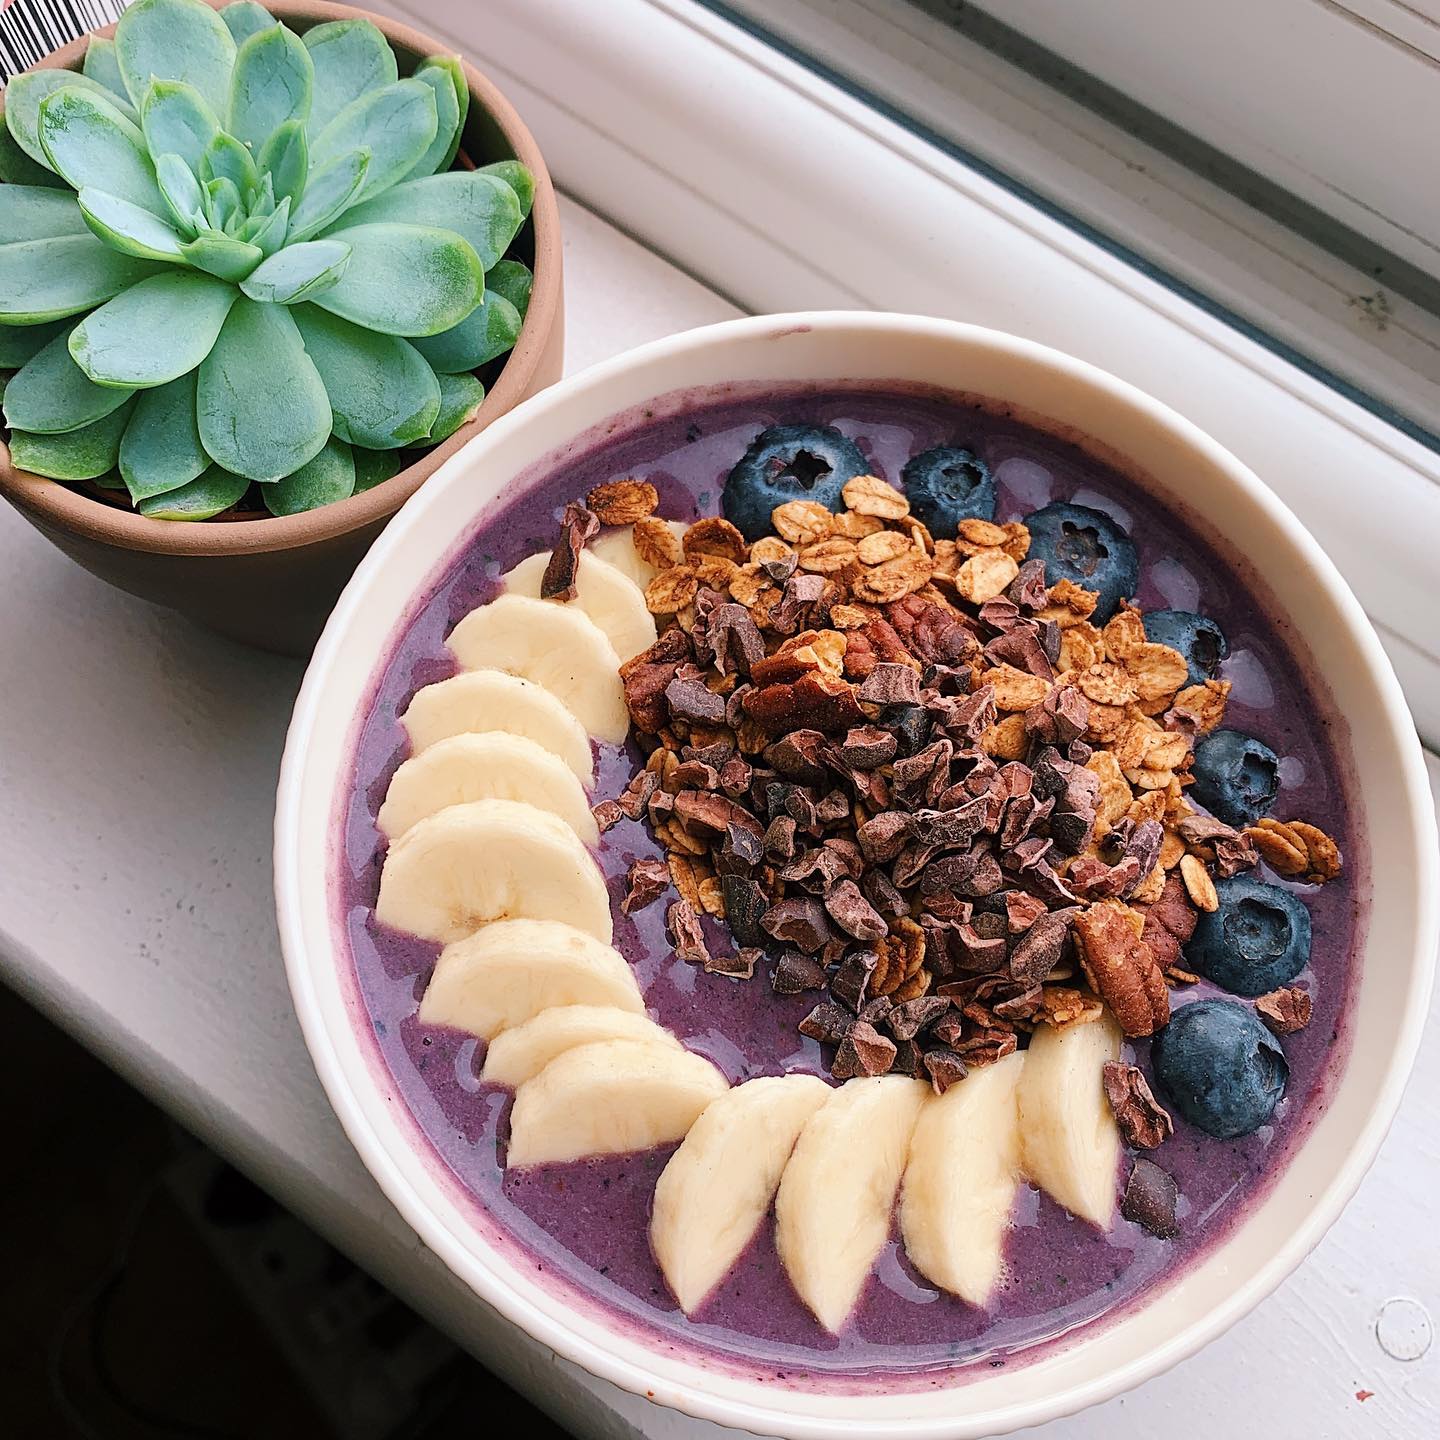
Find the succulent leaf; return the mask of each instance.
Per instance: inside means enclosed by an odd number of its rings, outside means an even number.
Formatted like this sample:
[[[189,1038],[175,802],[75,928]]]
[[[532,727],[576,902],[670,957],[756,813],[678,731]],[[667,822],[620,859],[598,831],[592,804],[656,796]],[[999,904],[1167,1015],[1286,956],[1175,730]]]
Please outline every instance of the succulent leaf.
[[[344,109],[312,139],[311,168],[318,169],[355,149],[369,149],[371,158],[358,198],[363,200],[390,187],[412,169],[434,138],[437,122],[434,92],[422,80],[406,79],[359,97]]]
[[[485,393],[483,384],[471,374],[440,375],[441,397],[440,409],[428,438],[431,445],[439,444],[474,417],[484,399]]]
[[[522,319],[514,305],[497,291],[487,289],[480,305],[456,325],[438,335],[416,338],[413,343],[434,370],[442,374],[455,374],[476,369],[512,349],[522,327]]]
[[[63,433],[38,433],[14,430],[10,442],[11,460],[17,468],[52,479],[71,482],[89,480],[105,475],[114,468],[133,402],[133,396],[126,396],[120,406],[109,414],[88,424]]]
[[[534,275],[525,264],[516,260],[502,260],[488,270],[486,275],[487,293],[492,291],[502,296],[512,304],[523,319],[527,312],[533,287]]]
[[[522,220],[528,217],[533,206],[534,190],[534,177],[527,167],[517,160],[503,160],[479,168],[476,173],[494,176],[503,180],[515,191],[521,210]]]
[[[350,263],[339,283],[315,301],[326,309],[380,333],[408,336],[434,335],[454,325],[471,312],[483,297],[483,269],[471,244],[453,231],[407,224],[368,224],[329,233],[328,238],[347,242],[352,248]]]
[[[305,122],[309,114],[313,83],[313,66],[310,55],[299,36],[279,23],[248,38],[239,48],[232,77],[227,127],[229,133],[258,153],[277,128],[288,121]]]
[[[0,369],[9,370],[21,368],[53,339],[68,328],[64,320],[45,324],[20,326],[0,324]]]
[[[440,386],[436,376],[413,345],[399,337],[377,334],[309,304],[293,312],[306,348],[320,373],[329,396],[336,435],[357,445],[377,450],[393,449],[423,440],[429,433],[440,409]]]
[[[212,349],[227,315],[238,296],[234,286],[207,274],[177,270],[140,282],[90,314],[72,332],[69,343],[72,356],[83,371],[98,384],[143,387],[162,385],[194,370]]]
[[[414,179],[430,176],[449,168],[458,150],[463,116],[453,75],[446,65],[453,65],[462,80],[461,91],[468,99],[468,90],[463,85],[463,76],[458,62],[448,57],[439,57],[425,62],[417,68],[413,78],[429,85],[435,95],[437,119],[436,133],[429,146],[405,178]]]
[[[354,492],[355,469],[350,446],[342,440],[332,437],[315,457],[295,472],[263,488],[264,503],[273,515],[282,516],[297,514],[347,498]]]
[[[129,96],[120,73],[113,40],[95,35],[90,41],[87,47],[82,66],[83,74],[103,87],[129,109]]]
[[[87,226],[72,193],[41,186],[7,185],[0,200],[0,245],[32,240],[41,240],[69,234],[84,234]]]
[[[65,182],[46,166],[42,166],[25,153],[7,127],[0,123],[0,178],[8,183],[39,187],[67,189]]]
[[[156,161],[157,182],[167,205],[170,216],[183,233],[194,234],[205,225],[205,195],[191,169],[178,154],[162,154]]]
[[[304,192],[309,164],[305,125],[297,119],[281,123],[273,132],[260,151],[258,163],[262,173],[271,184],[276,204],[288,199],[292,207],[298,204]]]
[[[303,41],[311,56],[314,68],[314,83],[309,133],[316,135],[357,98],[395,83],[399,75],[395,56],[384,36],[374,24],[361,18],[326,23],[312,28],[304,34]]]
[[[345,228],[376,223],[397,222],[452,230],[470,243],[486,272],[499,260],[522,225],[518,200],[513,190],[500,179],[475,172],[454,171],[402,183],[347,210],[340,221]]]
[[[342,156],[321,169],[312,169],[308,174],[303,195],[293,210],[290,231],[295,241],[304,240],[321,231],[343,213],[359,192],[367,174],[370,157],[369,150],[361,149]]]
[[[187,263],[220,278],[237,284],[252,272],[264,257],[260,247],[223,234],[205,233],[182,245],[182,252]]]
[[[213,138],[203,153],[199,175],[208,187],[219,182],[227,182],[235,188],[234,201],[226,201],[231,211],[247,211],[249,198],[254,195],[260,184],[260,176],[254,157],[244,144],[227,132],[220,131]]]
[[[85,426],[114,412],[133,392],[125,388],[96,385],[75,363],[68,348],[69,330],[48,343],[7,383],[4,399],[5,421],[12,429],[49,434],[62,433]]]
[[[241,284],[241,290],[253,300],[289,305],[311,299],[334,286],[343,274],[351,254],[349,245],[332,239],[289,245],[260,264]]]
[[[129,285],[156,272],[157,264],[117,252],[91,234],[77,235],[0,245],[0,323],[35,324],[75,315],[113,297]]]
[[[94,93],[67,85],[47,96],[40,108],[40,139],[52,168],[77,191],[90,184],[161,215],[166,211],[141,129],[124,116],[114,101],[104,92]]]
[[[40,138],[40,107],[50,95],[63,88],[82,88],[109,99],[133,122],[139,118],[127,101],[118,100],[93,79],[64,70],[43,69],[26,72],[13,77],[5,88],[5,120],[9,133],[27,156],[47,171],[53,172],[54,168],[45,153]]]
[[[87,187],[78,194],[78,206],[84,222],[95,235],[114,250],[141,258],[184,264],[182,249],[184,237],[150,211],[118,197]]]
[[[281,249],[287,240],[290,198],[284,197],[275,211],[264,217],[254,217],[247,229],[248,233],[238,237],[261,250],[263,256],[268,257]]]
[[[219,465],[262,483],[276,481],[294,472],[319,453],[332,431],[332,414],[323,384],[287,308],[241,298],[233,306],[214,346],[200,368],[197,401],[200,434],[206,450]]]
[[[218,116],[225,111],[237,46],[230,32],[215,11],[192,0],[138,0],[121,15],[114,37],[119,68],[132,101],[138,103],[154,79],[184,81],[198,90]]]
[[[229,4],[223,6],[218,13],[230,32],[238,48],[253,34],[268,29],[277,23],[275,17],[262,5],[253,0],[234,0]]]
[[[362,494],[396,475],[402,467],[402,459],[396,450],[371,450],[352,445],[352,456],[356,473],[354,494]]]
[[[201,444],[196,417],[197,372],[191,372],[164,385],[138,392],[119,450],[118,468],[133,501],[137,502],[178,489],[201,476],[212,463]]]
[[[226,471],[218,465],[213,465],[198,478],[176,489],[140,501],[137,506],[139,513],[146,517],[166,520],[199,521],[210,519],[238,504],[251,484],[247,478]]]
[[[177,154],[192,171],[198,174],[205,152],[220,131],[219,119],[194,86],[176,81],[156,81],[146,93],[141,106],[141,126],[151,157]]]

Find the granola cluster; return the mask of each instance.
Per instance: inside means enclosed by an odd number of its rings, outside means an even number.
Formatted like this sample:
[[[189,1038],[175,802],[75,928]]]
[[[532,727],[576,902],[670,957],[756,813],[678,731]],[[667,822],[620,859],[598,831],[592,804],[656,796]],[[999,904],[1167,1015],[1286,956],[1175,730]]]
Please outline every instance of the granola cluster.
[[[751,544],[724,518],[701,519],[680,537],[654,515],[654,489],[622,480],[588,497],[598,519],[631,525],[638,554],[656,570],[645,600],[662,628],[656,644],[621,667],[625,698],[646,763],[620,796],[595,808],[602,827],[624,816],[649,822],[668,860],[636,864],[625,908],[653,903],[673,883],[666,919],[677,954],[709,971],[747,979],[763,965],[776,992],[817,992],[801,1031],[831,1047],[834,1075],[927,1074],[938,1089],[1013,1051],[1033,1026],[1086,1024],[1108,1006],[1128,1036],[1150,1035],[1170,1018],[1170,987],[1195,980],[1179,963],[1199,913],[1217,908],[1215,881],[1267,861],[1282,874],[1322,881],[1340,873],[1339,850],[1314,826],[1266,821],[1243,833],[1195,811],[1186,798],[1194,741],[1221,724],[1230,686],[1221,680],[1190,685],[1183,655],[1147,639],[1140,612],[1127,608],[1095,625],[1096,594],[1065,580],[1050,586],[1023,524],[964,520],[955,539],[935,539],[888,482],[865,475],[847,482],[840,514],[800,499],[773,511],[773,533]],[[1120,1067],[1106,1085],[1131,1144],[1157,1145],[1171,1125],[1134,1067]],[[1269,1025],[1296,1027],[1305,1007],[1289,993],[1260,1008]],[[712,955],[699,916],[727,921],[736,953]]]

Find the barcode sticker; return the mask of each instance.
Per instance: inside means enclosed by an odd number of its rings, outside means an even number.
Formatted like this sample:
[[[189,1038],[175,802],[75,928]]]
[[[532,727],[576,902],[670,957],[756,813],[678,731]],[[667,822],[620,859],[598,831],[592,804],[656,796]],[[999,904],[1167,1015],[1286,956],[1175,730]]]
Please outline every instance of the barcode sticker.
[[[116,21],[130,0],[10,0],[0,12],[0,81],[6,81],[72,40]]]

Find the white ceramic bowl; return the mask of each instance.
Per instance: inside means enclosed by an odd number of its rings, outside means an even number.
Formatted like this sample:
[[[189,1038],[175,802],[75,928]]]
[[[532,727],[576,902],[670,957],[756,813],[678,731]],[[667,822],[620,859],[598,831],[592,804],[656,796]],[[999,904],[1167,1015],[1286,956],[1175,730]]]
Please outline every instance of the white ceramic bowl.
[[[400,511],[354,575],[314,652],[289,733],[279,789],[275,857],[280,929],[295,1003],[320,1077],[363,1162],[424,1241],[487,1303],[555,1351],[616,1384],[692,1415],[770,1435],[801,1437],[975,1437],[1040,1423],[1109,1397],[1162,1371],[1221,1333],[1279,1284],[1326,1232],[1368,1168],[1393,1117],[1421,1035],[1437,943],[1436,838],[1431,799],[1413,726],[1390,666],[1351,591],[1302,525],[1250,471],[1195,427],[1142,392],[1078,360],[1003,334],[934,319],[859,313],[815,313],[734,321],[661,340],[553,387],[502,418],[450,460]],[[662,1351],[553,1291],[477,1214],[427,1151],[392,1091],[349,992],[349,963],[332,930],[332,871],[337,814],[351,784],[352,733],[380,661],[409,611],[504,483],[607,419],[682,387],[837,380],[921,382],[1014,404],[1062,432],[1086,434],[1163,496],[1172,485],[1233,549],[1263,560],[1264,580],[1344,708],[1371,853],[1371,901],[1348,1060],[1329,1106],[1260,1203],[1178,1283],[1160,1287],[1120,1319],[1092,1327],[1036,1359],[945,1387],[850,1395],[758,1384]]]

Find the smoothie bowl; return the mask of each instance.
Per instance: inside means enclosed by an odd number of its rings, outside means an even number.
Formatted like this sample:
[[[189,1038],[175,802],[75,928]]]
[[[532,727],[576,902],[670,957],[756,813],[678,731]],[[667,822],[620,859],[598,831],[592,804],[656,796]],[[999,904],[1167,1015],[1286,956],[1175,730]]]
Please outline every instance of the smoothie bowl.
[[[564,1356],[663,1405],[768,1435],[970,1436],[1037,1424],[1140,1382],[1212,1339],[1279,1283],[1332,1223],[1383,1139],[1419,1040],[1436,942],[1434,823],[1418,746],[1393,675],[1355,600],[1297,520],[1235,459],[1156,401],[1081,362],[997,333],[915,317],[818,314],[740,321],[672,338],[590,371],[494,424],[411,501],[354,576],[312,661],[288,740],[277,813],[276,892],[291,986],[320,1077],[361,1156],[416,1231],[485,1301]]]

